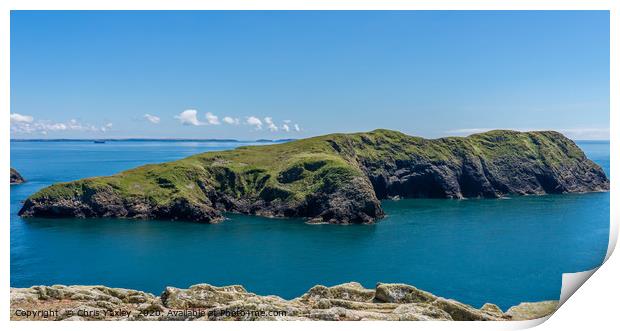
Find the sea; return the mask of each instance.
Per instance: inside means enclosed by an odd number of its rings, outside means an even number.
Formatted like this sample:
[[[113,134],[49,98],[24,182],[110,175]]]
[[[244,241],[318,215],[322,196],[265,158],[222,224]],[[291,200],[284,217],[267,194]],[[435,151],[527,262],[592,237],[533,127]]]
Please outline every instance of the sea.
[[[136,289],[159,295],[167,285],[184,288],[197,283],[220,285],[241,284],[249,291],[262,295],[273,294],[288,299],[300,296],[317,283],[328,286],[354,281],[373,289],[377,283],[406,283],[446,298],[450,298],[478,307],[487,302],[495,303],[504,310],[521,302],[559,299],[563,273],[578,272],[595,268],[603,262],[608,246],[610,215],[610,196],[608,192],[598,193],[516,197],[503,199],[438,200],[418,199],[382,202],[388,217],[372,225],[308,225],[301,219],[277,219],[229,214],[227,220],[219,224],[201,224],[163,220],[149,221],[106,219],[62,219],[20,218],[17,214],[23,201],[38,190],[51,184],[93,176],[104,176],[145,164],[175,160],[197,153],[230,149],[251,143],[184,141],[110,141],[97,145],[91,141],[11,141],[11,164],[28,182],[10,187],[10,286],[15,287],[61,284],[100,285]],[[577,141],[585,153],[609,174],[610,147],[608,141]]]

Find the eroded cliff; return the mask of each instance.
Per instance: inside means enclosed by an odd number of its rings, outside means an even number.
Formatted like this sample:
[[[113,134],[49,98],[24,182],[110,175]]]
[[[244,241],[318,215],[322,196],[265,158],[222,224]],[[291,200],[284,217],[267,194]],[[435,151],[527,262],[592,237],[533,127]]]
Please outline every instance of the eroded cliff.
[[[368,133],[333,134],[267,146],[247,146],[228,151],[203,153],[177,161],[143,166],[106,177],[97,177],[56,184],[41,190],[27,199],[19,213],[22,217],[105,217],[151,219],[176,219],[214,223],[224,220],[223,212],[227,212],[277,217],[306,217],[312,222],[345,223],[370,223],[384,216],[380,200],[389,197],[416,198],[495,198],[508,195],[517,195],[604,191],[609,189],[609,181],[600,167],[588,159],[575,143],[559,133],[551,131],[523,132],[500,130],[463,137],[425,139],[387,130],[376,130]]]

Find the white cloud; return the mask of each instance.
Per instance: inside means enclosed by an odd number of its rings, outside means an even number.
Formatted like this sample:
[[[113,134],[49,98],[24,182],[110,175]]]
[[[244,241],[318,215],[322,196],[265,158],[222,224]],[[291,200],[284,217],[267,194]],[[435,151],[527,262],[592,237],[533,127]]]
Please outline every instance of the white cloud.
[[[68,124],[68,127],[73,130],[82,130],[86,128],[85,126],[80,123],[75,119],[71,119]]]
[[[238,125],[240,122],[239,118],[233,118],[229,116],[227,116],[222,119],[223,122],[232,125]]]
[[[148,121],[154,124],[156,124],[160,123],[160,118],[158,116],[147,114],[146,113],[143,117]]]
[[[93,132],[104,132],[108,131],[113,127],[111,122],[99,127],[91,124],[82,123],[75,119],[72,119],[67,122],[55,122],[47,120],[35,120],[34,117],[30,116],[13,113],[11,116],[11,132],[21,134],[41,134],[46,135],[50,132],[70,131]]]
[[[246,124],[250,125],[255,127],[256,130],[261,130],[263,125],[262,121],[258,118],[254,116],[251,116],[246,118]]]
[[[220,123],[218,116],[215,115],[210,112],[207,112],[205,116],[206,120],[207,118],[207,123],[213,125],[219,125]]]
[[[293,130],[297,132],[300,132],[301,130],[300,126],[297,124],[292,123],[292,121],[290,120],[283,120],[283,123],[281,127],[283,131],[288,132],[292,131]]]
[[[187,109],[182,112],[178,115],[174,117],[179,120],[181,124],[186,125],[196,126],[207,125],[220,125],[221,123],[218,117],[209,111],[205,115],[206,122],[203,122],[198,119],[198,111],[194,109]]]
[[[34,119],[32,116],[19,114],[20,113],[11,113],[10,115],[10,119],[11,123],[32,123]]]
[[[46,124],[41,126],[42,129],[46,131],[63,131],[67,130],[68,126],[63,123],[54,123],[52,124]]]
[[[270,117],[266,117],[264,118],[265,124],[266,124],[268,129],[272,132],[274,132],[278,131],[278,127],[274,124],[273,119]]]
[[[105,124],[102,128],[101,126],[100,131],[105,132],[111,130],[111,129],[113,125],[112,123],[109,123]]]
[[[219,125],[223,123],[230,125],[240,125],[242,122],[239,118],[230,116],[225,116],[221,118],[210,112],[205,113],[205,122],[198,120],[198,111],[194,109],[187,109],[174,117],[179,120],[181,124],[186,125],[200,126],[203,125]],[[255,130],[261,130],[265,128],[272,132],[276,132],[280,130],[287,132],[296,131],[300,133],[301,129],[298,124],[292,124],[292,120],[283,120],[281,126],[277,126],[273,118],[268,116],[263,118],[262,119],[256,116],[247,116],[243,122],[243,124],[251,126]]]
[[[197,111],[193,109],[188,109],[173,117],[179,120],[182,125],[188,125],[197,126],[204,125],[204,123],[198,120],[197,115]]]

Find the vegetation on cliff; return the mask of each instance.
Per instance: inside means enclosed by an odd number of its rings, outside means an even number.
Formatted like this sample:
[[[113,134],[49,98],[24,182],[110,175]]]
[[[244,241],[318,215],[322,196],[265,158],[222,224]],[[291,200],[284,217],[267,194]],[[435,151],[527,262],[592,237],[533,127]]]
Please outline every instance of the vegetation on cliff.
[[[384,216],[379,200],[392,197],[415,198],[494,198],[509,195],[602,191],[609,189],[609,181],[600,167],[589,160],[573,142],[559,133],[550,131],[526,132],[499,130],[463,137],[426,139],[388,130],[377,130],[367,133],[333,134],[266,146],[247,146],[228,151],[203,153],[173,162],[146,165],[111,176],[89,178],[50,186],[29,197],[20,211],[21,216],[62,217],[114,217],[147,219],[154,218],[180,219],[205,222],[218,222],[224,218],[223,212],[228,212],[278,217],[305,217],[314,222],[345,223],[369,223]]]

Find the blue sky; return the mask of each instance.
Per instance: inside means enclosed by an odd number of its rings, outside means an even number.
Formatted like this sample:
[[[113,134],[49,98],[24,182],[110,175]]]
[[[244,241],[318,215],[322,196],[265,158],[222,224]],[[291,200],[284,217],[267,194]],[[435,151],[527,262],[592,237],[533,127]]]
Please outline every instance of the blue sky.
[[[11,134],[13,138],[112,138],[135,137],[170,138],[297,138],[333,132],[352,132],[386,128],[426,137],[467,134],[493,128],[507,128],[523,130],[556,129],[575,139],[607,139],[609,134],[609,13],[604,11],[436,12],[347,11],[321,12],[21,12],[11,14]]]

